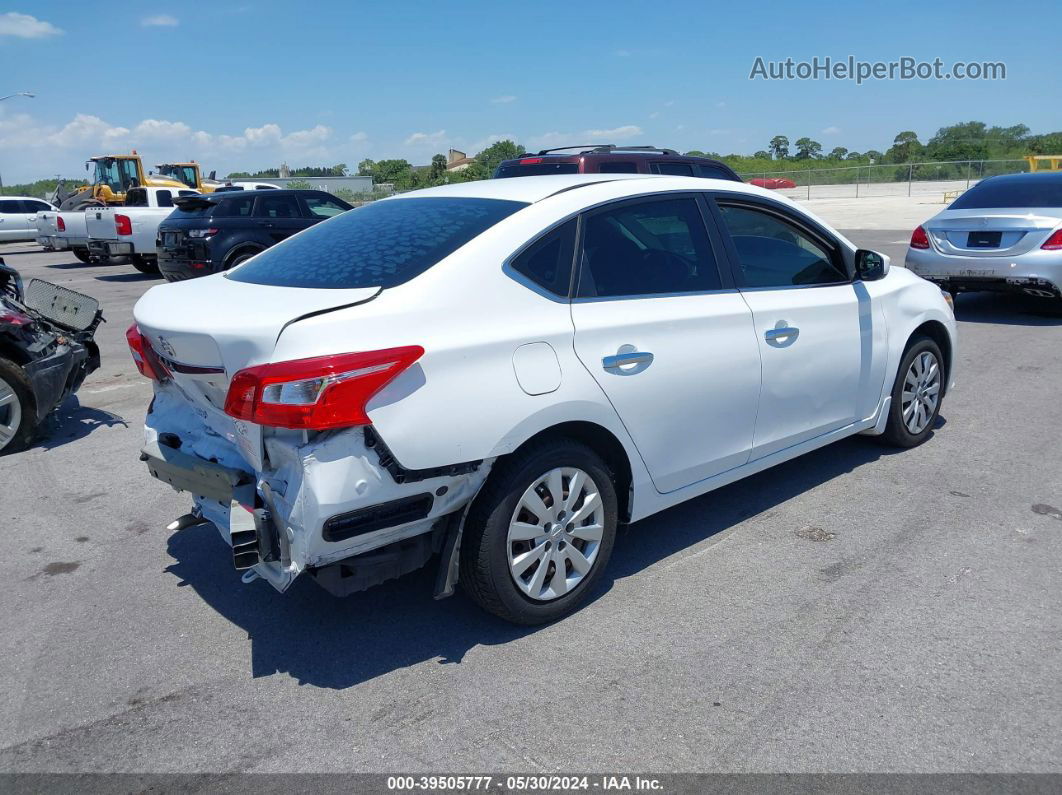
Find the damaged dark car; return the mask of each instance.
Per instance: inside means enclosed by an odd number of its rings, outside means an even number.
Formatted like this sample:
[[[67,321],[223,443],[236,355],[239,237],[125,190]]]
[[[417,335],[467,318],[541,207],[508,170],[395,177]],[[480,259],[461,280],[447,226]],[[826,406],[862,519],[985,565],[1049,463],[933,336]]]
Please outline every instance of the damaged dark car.
[[[19,274],[0,258],[0,455],[23,448],[32,441],[42,421],[84,382],[85,377],[100,366],[100,352],[93,339],[96,329],[103,318],[97,301],[91,297],[35,278],[24,286]]]

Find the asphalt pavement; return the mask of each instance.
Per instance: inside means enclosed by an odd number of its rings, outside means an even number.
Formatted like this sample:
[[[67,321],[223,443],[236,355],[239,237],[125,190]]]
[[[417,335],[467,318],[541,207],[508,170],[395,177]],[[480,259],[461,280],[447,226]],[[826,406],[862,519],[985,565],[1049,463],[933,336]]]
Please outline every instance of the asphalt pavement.
[[[217,532],[202,526],[170,533],[165,525],[189,508],[189,500],[151,479],[137,458],[150,385],[136,373],[123,340],[135,299],[156,282],[127,265],[91,266],[26,245],[3,245],[0,254],[27,277],[45,278],[99,298],[108,320],[99,333],[104,365],[49,423],[46,436],[30,450],[0,458],[0,677],[4,719],[0,724],[0,771],[206,771],[517,772],[702,771],[1061,771],[1062,745],[1062,315],[1023,300],[984,295],[960,296],[958,386],[945,400],[938,429],[924,446],[900,453],[864,437],[851,438],[621,530],[607,576],[585,609],[547,628],[514,628],[482,613],[464,596],[433,602],[431,569],[339,601],[305,579],[281,596],[263,581],[243,585]],[[855,242],[901,258],[909,231],[845,232]]]

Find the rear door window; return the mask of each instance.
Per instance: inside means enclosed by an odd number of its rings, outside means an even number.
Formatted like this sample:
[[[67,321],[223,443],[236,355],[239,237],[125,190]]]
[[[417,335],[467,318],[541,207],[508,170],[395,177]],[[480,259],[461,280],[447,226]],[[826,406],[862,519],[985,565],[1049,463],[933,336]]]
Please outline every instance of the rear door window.
[[[258,198],[254,212],[254,217],[279,219],[282,218],[298,218],[303,216],[296,197],[289,195],[278,195],[276,196],[262,196]]]
[[[312,226],[305,231],[266,250],[227,274],[232,280],[269,285],[306,288],[333,288],[392,287],[413,279],[495,224],[527,205],[522,202],[474,198],[439,197],[435,198],[402,198],[382,200],[354,209]]]
[[[638,201],[592,213],[584,221],[580,274],[577,294],[581,297],[643,296],[707,291],[721,289],[721,281],[716,258],[696,199],[683,197],[674,199]]]
[[[732,181],[733,177],[729,172],[718,166],[712,165],[698,165],[698,176],[705,178],[723,179]]]
[[[225,199],[217,205],[217,209],[214,215],[221,217],[250,217],[253,204],[253,197],[249,196],[244,196]]]
[[[503,178],[542,175],[567,174],[574,174],[579,173],[579,164],[575,162],[555,162],[543,161],[523,163],[517,162],[509,164],[504,163],[497,168],[494,174],[494,178]]]
[[[21,201],[17,200],[0,200],[0,213],[20,213],[24,212]]]
[[[669,175],[693,176],[693,170],[692,165],[685,163],[660,162],[651,164],[651,172],[656,174]]]

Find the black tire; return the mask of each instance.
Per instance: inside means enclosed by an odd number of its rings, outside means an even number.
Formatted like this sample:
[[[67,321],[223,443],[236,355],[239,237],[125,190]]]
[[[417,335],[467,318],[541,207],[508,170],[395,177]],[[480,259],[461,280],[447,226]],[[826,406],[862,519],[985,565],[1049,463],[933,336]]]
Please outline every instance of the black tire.
[[[498,462],[471,508],[463,531],[460,554],[460,583],[469,596],[485,610],[510,622],[523,625],[535,625],[554,621],[574,611],[592,591],[607,566],[614,543],[618,514],[617,500],[613,476],[601,458],[586,445],[570,440],[544,440]],[[575,586],[564,595],[548,601],[535,601],[518,588],[509,569],[509,547],[508,536],[510,520],[525,490],[547,473],[558,467],[572,467],[580,469],[592,478],[597,487],[603,510],[602,535],[592,567]]]
[[[25,447],[32,439],[37,429],[36,412],[36,405],[31,385],[20,367],[7,359],[0,358],[0,382],[13,392],[18,403],[19,419],[14,435],[6,442],[0,437],[0,455],[17,451]],[[0,423],[8,424],[11,408],[3,405],[0,409]],[[1,393],[7,389],[0,389]]]
[[[235,255],[229,259],[226,265],[226,270],[237,266],[248,260],[259,253],[259,251],[246,251]]]
[[[87,248],[72,248],[73,255],[80,261],[87,264],[92,263],[93,259]]]
[[[153,257],[146,257],[143,255],[134,254],[129,256],[132,264],[140,273],[154,275],[160,273],[157,258]]]
[[[881,440],[889,444],[903,448],[910,448],[922,444],[932,433],[946,392],[948,367],[937,343],[931,338],[921,335],[912,338],[901,360],[892,393],[887,424]],[[924,428],[914,434],[904,422],[902,399],[906,377],[916,359],[926,351],[935,358],[940,371],[940,383],[937,401]]]

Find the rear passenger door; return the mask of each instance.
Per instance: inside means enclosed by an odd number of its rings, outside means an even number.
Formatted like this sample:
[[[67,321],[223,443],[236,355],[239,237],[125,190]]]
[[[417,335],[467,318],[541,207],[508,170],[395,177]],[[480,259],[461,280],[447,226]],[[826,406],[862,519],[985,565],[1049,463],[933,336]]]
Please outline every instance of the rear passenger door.
[[[723,255],[709,237],[704,200],[689,194],[667,194],[610,204],[584,214],[580,222],[575,293],[571,305],[576,353],[613,405],[637,447],[659,492],[670,492],[747,462],[752,443],[760,381],[760,365],[751,312],[728,276],[717,266]]]
[[[253,216],[256,225],[267,240],[268,244],[279,242],[311,225],[312,221],[304,216],[303,211],[296,196],[290,194],[270,195],[266,194],[256,198]]]

